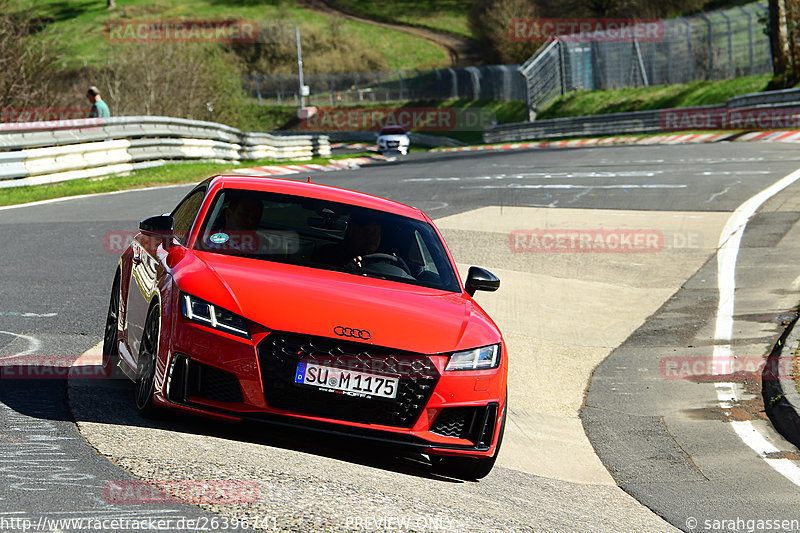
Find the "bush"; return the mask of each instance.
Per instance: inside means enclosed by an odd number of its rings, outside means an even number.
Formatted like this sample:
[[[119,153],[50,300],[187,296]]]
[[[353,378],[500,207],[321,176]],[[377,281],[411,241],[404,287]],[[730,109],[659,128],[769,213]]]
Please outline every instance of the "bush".
[[[246,117],[243,111],[245,99],[240,80],[240,63],[237,57],[215,45],[206,45],[179,43],[161,44],[140,44],[120,45],[106,68],[100,71],[96,83],[110,107],[113,115],[159,115],[199,120],[210,120],[235,126],[242,125]]]
[[[311,74],[335,72],[363,72],[388,70],[388,65],[384,57],[367,43],[344,33],[343,19],[335,17],[330,20],[327,28],[301,27],[301,42],[305,73]],[[247,72],[277,74],[296,74],[298,69],[296,40],[293,23],[288,19],[275,22],[259,24],[259,36],[256,43],[237,43],[229,46],[242,60]]]

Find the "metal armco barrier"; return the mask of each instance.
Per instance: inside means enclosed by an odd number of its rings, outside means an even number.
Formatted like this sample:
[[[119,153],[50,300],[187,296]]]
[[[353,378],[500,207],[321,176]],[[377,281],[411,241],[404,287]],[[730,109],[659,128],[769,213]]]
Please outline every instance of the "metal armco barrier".
[[[171,161],[237,161],[258,159],[289,160],[303,160],[331,155],[328,137],[324,135],[306,135],[278,136],[265,133],[248,133],[222,124],[166,117],[143,116],[42,122],[0,124],[0,188],[58,182],[73,179],[111,175],[165,164]]]
[[[800,108],[800,89],[787,89],[787,90],[748,94],[731,98],[725,104],[687,108],[680,108],[633,112],[538,120],[531,122],[508,124],[484,128],[483,139],[485,143],[494,143],[553,139],[575,137],[591,137],[608,135],[661,133],[670,131],[724,129],[724,127],[703,127],[702,121],[689,128],[679,128],[671,127],[671,121],[664,118],[670,113],[678,113],[686,116],[707,114],[709,123],[712,119],[741,110],[773,110],[786,113],[787,120],[794,120],[800,130],[800,116],[793,114],[794,108]],[[761,129],[785,129],[774,124],[765,124]],[[740,129],[734,121],[728,129]]]

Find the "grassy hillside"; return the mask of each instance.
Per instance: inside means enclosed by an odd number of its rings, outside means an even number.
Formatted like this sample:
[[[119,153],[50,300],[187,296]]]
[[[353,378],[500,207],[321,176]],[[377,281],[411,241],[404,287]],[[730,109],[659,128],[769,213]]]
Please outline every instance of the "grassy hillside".
[[[688,107],[723,103],[730,97],[764,90],[771,76],[767,75],[740,78],[724,81],[702,81],[676,85],[633,88],[603,91],[575,91],[562,96],[544,109],[539,110],[538,119],[566,117],[659,109],[678,107]]]
[[[328,3],[348,12],[376,20],[413,25],[453,33],[472,38],[477,38],[469,24],[467,13],[475,0],[394,0],[390,2],[383,0],[327,0]],[[702,12],[733,7],[750,3],[755,0],[701,0],[694,3],[702,6]],[[674,13],[671,16],[684,16],[696,14],[696,8]],[[563,13],[564,19],[575,15]]]
[[[289,30],[284,32],[293,35],[294,26],[330,33],[331,17],[298,7],[292,2],[277,0],[251,0],[244,2],[232,0],[194,0],[190,1],[170,0],[118,0],[116,9],[108,11],[105,0],[38,0],[33,7],[34,12],[55,33],[63,37],[64,46],[62,50],[67,68],[87,65],[102,66],[113,46],[120,46],[109,42],[104,35],[104,23],[114,20],[156,19],[169,20],[180,19],[203,20],[242,19],[254,20],[264,24],[285,26]],[[406,69],[446,66],[447,57],[441,49],[425,40],[402,32],[378,28],[371,25],[350,21],[342,21],[339,28],[343,39],[358,39],[366,47],[372,47],[385,57],[389,69]],[[28,0],[17,0],[18,9],[28,8],[32,3]]]

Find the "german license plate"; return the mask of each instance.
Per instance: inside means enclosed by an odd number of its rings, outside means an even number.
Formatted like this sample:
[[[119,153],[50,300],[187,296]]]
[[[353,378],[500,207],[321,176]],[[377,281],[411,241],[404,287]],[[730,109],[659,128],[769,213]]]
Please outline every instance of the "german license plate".
[[[320,389],[357,396],[365,395],[386,398],[396,398],[399,380],[395,378],[336,368],[301,362],[298,365],[295,377],[295,383],[314,386]]]

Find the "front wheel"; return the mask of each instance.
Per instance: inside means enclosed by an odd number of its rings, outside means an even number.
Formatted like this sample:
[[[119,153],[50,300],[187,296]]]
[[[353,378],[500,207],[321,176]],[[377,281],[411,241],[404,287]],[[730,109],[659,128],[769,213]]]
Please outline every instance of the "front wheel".
[[[118,367],[119,361],[118,331],[119,325],[120,291],[120,275],[118,270],[115,276],[112,287],[109,305],[105,327],[102,351],[102,369],[104,377],[116,378],[121,376],[121,372]]]
[[[152,417],[158,410],[153,401],[155,385],[155,374],[160,332],[160,316],[159,305],[154,305],[147,316],[137,361],[136,384],[135,398],[137,410],[141,416]]]
[[[492,469],[498,456],[503,437],[507,413],[507,399],[500,426],[497,445],[494,454],[489,457],[474,458],[470,457],[442,456],[431,456],[432,465],[435,472],[450,477],[468,480],[477,480],[486,477]]]

